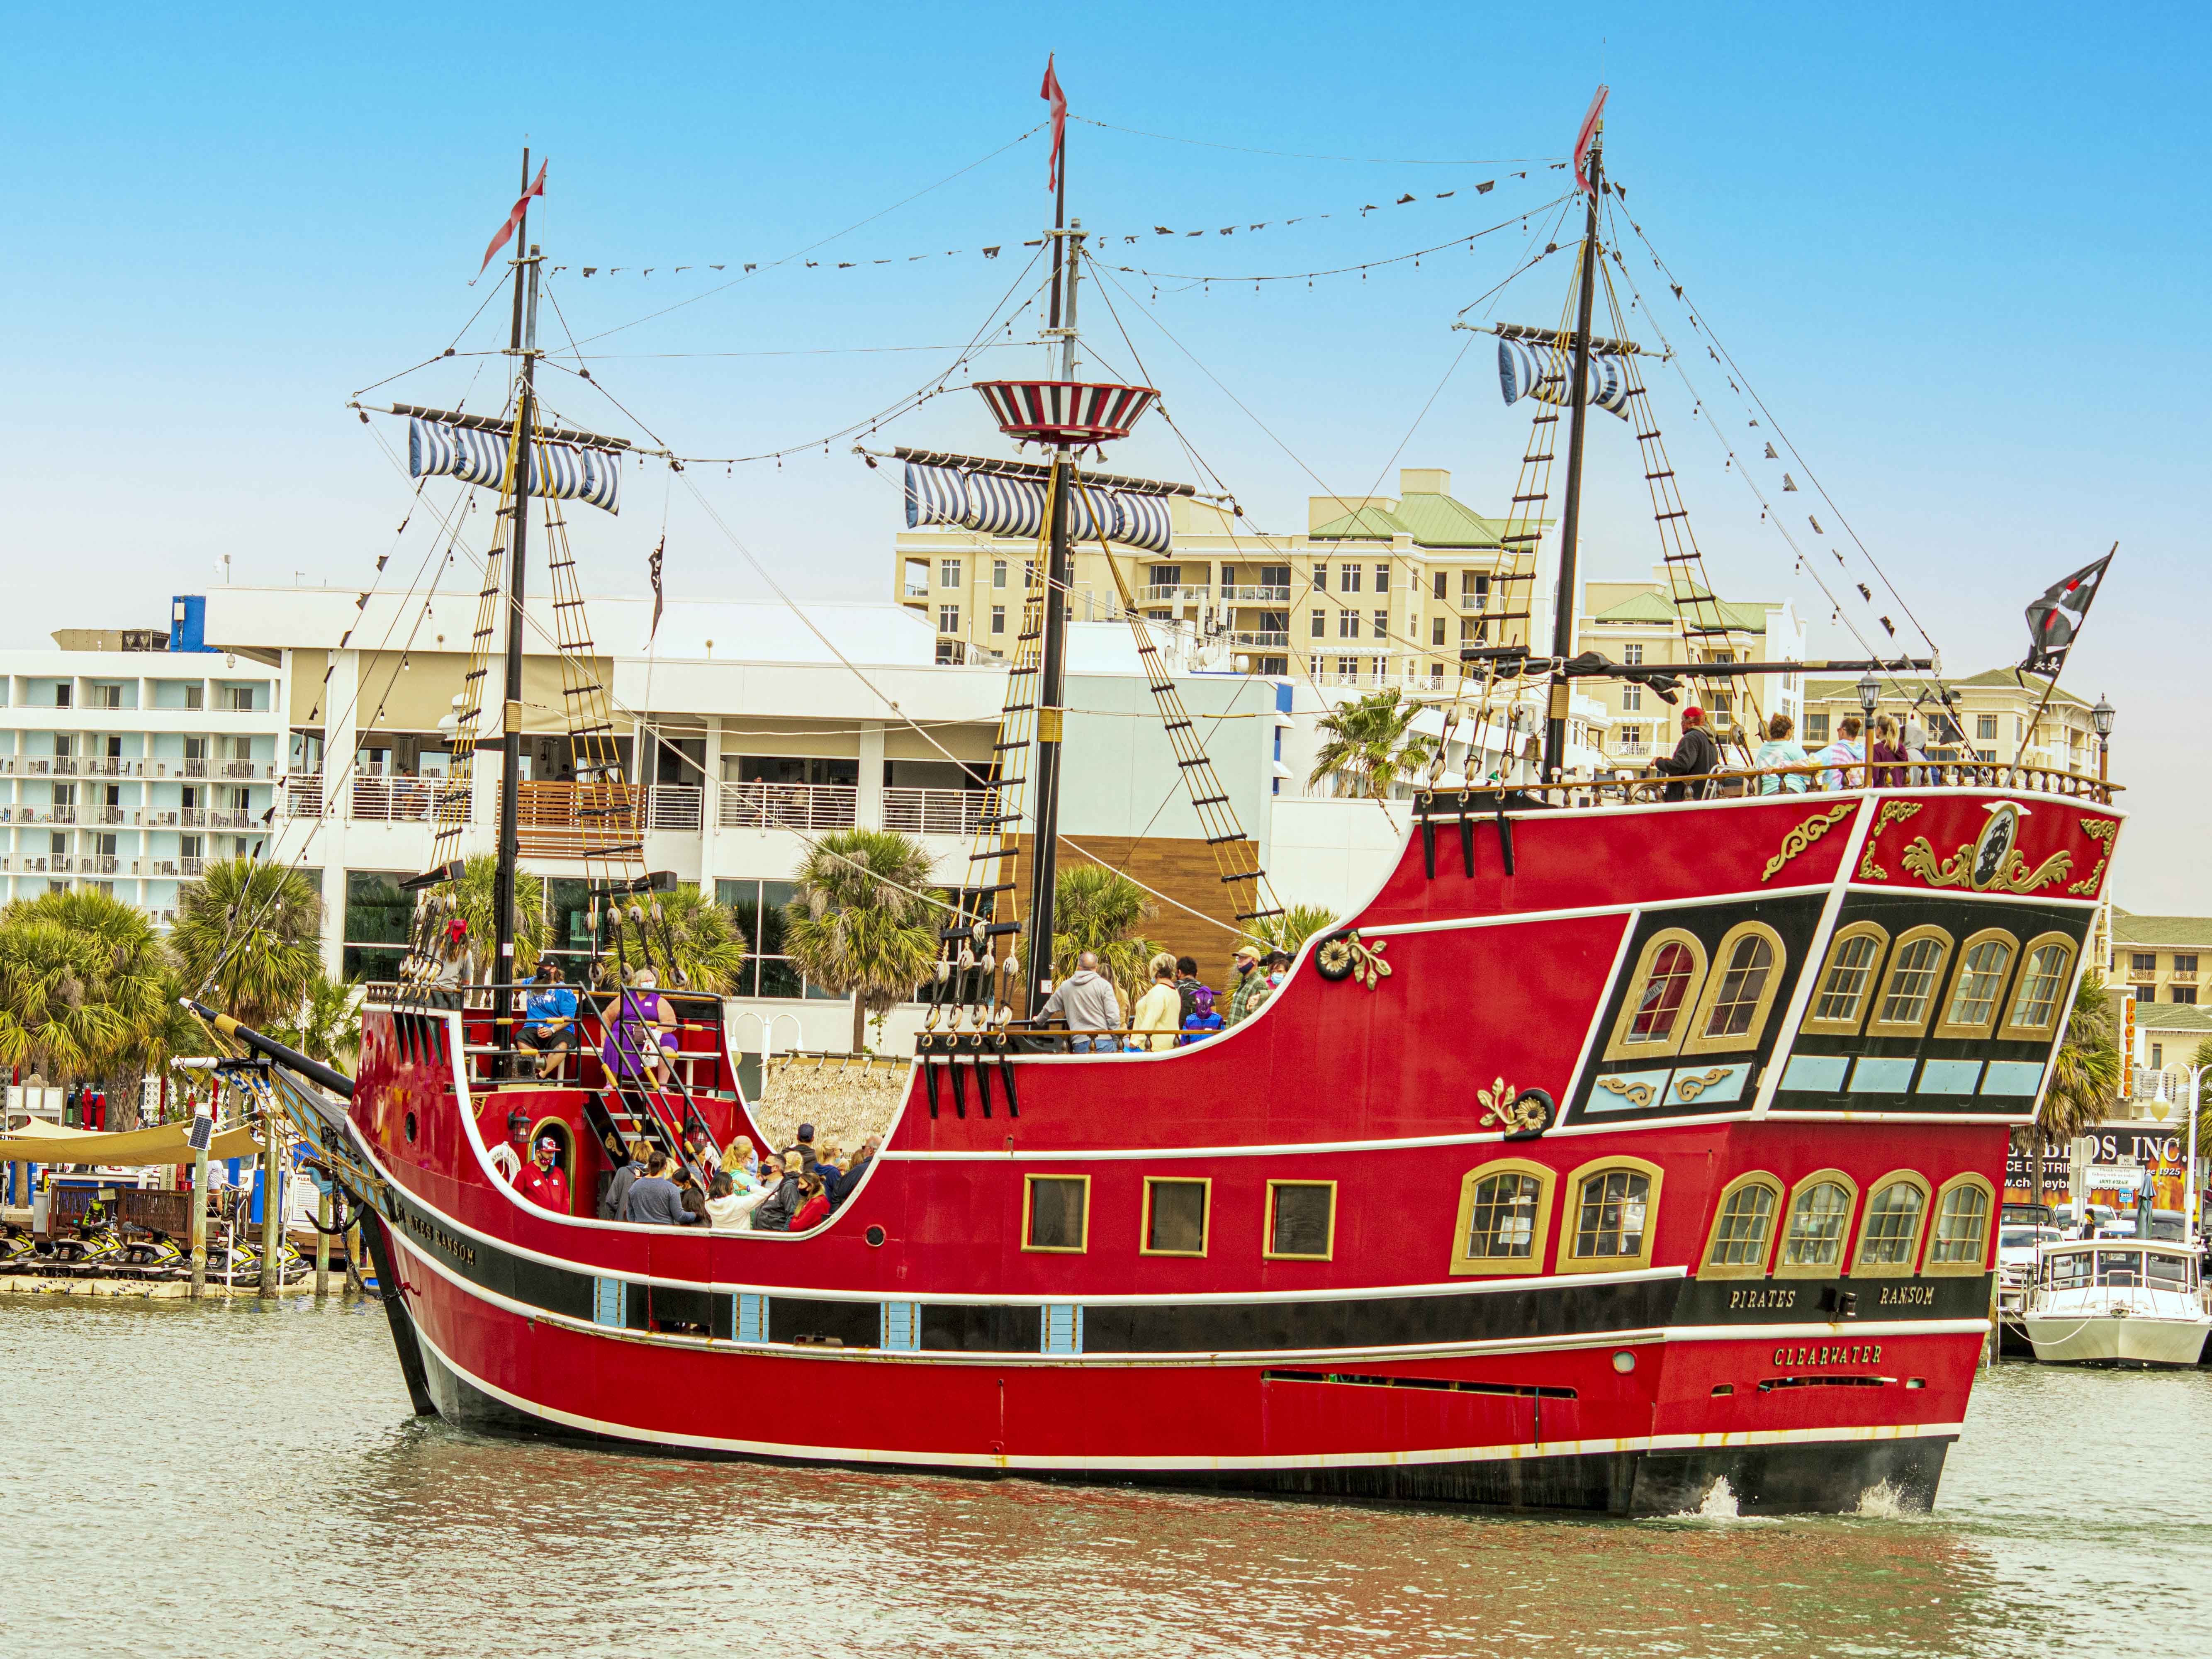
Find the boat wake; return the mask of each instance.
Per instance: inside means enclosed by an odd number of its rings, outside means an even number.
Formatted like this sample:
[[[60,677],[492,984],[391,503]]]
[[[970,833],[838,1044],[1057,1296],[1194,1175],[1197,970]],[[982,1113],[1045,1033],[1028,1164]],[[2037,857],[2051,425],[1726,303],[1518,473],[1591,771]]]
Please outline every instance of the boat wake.
[[[1886,1478],[1863,1492],[1853,1513],[1858,1518],[1888,1520],[1920,1518],[1927,1512]]]
[[[1741,1513],[1739,1498],[1726,1476],[1717,1476],[1705,1492],[1697,1509],[1680,1511],[1663,1518],[1674,1521],[1701,1522],[1709,1523],[1765,1525],[1778,1523],[1767,1517],[1747,1516]]]

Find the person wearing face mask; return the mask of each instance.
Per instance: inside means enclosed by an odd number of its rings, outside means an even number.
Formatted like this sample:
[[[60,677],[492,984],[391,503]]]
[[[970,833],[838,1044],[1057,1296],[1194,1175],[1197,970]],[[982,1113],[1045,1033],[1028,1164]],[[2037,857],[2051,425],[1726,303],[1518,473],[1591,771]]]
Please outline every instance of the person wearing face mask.
[[[1248,944],[1240,946],[1235,954],[1233,965],[1237,981],[1231,995],[1227,1022],[1232,1027],[1242,1021],[1249,1012],[1250,999],[1265,983],[1265,977],[1259,970],[1261,952],[1256,945]]]

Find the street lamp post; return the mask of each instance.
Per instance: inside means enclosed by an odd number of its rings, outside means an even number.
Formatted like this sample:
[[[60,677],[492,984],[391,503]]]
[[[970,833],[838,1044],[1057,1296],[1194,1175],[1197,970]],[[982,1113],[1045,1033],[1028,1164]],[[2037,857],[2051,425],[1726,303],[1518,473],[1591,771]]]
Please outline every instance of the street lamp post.
[[[2102,693],[2090,711],[2091,722],[2099,742],[2100,782],[2108,781],[2108,741],[2117,711]]]
[[[1871,758],[1873,742],[1873,719],[1880,699],[1881,685],[1870,670],[1863,675],[1855,688],[1863,712],[1865,724],[1862,737],[1863,754]],[[1862,781],[1871,786],[1875,775],[1869,765]]]

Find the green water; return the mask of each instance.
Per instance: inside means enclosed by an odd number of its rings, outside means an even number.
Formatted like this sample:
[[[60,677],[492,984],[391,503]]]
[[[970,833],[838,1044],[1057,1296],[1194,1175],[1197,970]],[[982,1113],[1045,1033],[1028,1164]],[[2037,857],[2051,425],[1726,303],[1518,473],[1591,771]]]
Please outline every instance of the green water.
[[[410,1416],[380,1310],[370,1304],[92,1304],[13,1297],[0,1304],[0,1627],[10,1653],[30,1655],[684,1654],[1164,1655],[2197,1655],[2212,1648],[2212,1372],[2127,1376],[2004,1364],[1980,1386],[1934,1515],[1772,1522],[1545,1519],[666,1460],[500,1441]]]

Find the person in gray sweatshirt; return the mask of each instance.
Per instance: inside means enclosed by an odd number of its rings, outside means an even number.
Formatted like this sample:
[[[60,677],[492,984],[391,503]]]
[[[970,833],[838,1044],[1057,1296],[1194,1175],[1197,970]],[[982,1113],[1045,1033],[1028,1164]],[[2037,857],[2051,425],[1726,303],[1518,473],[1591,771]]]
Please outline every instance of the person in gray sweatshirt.
[[[1079,955],[1077,970],[1054,989],[1042,1011],[1045,1018],[1064,1018],[1069,1030],[1079,1033],[1116,1030],[1124,1024],[1119,994],[1110,980],[1099,973],[1097,954],[1085,950]],[[1115,1036],[1093,1036],[1079,1035],[1071,1037],[1070,1050],[1074,1053],[1118,1051],[1120,1045]]]
[[[634,1182],[625,1197],[623,1219],[635,1224],[673,1226],[690,1225],[691,1218],[684,1211],[680,1189],[668,1176],[669,1164],[665,1154],[656,1150],[650,1158],[647,1175]]]

